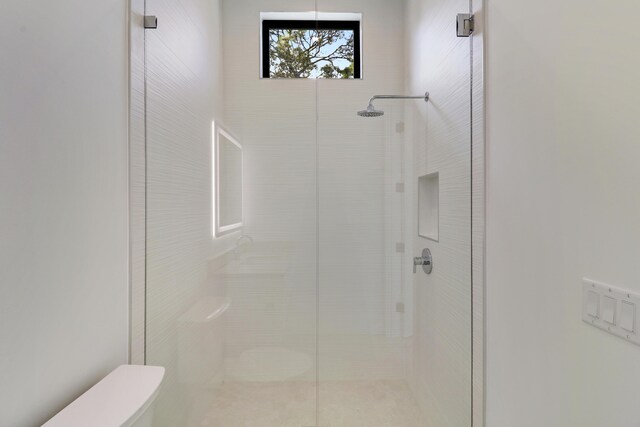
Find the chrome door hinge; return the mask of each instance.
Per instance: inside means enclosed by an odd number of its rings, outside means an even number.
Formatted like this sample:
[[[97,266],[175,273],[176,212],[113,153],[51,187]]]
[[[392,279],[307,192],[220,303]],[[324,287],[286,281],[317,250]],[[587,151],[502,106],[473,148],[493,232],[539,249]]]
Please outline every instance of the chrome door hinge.
[[[157,29],[158,21],[156,16],[150,15],[145,15],[144,18],[144,28],[147,29]]]
[[[457,37],[469,37],[473,33],[474,27],[474,16],[470,14],[457,14]]]

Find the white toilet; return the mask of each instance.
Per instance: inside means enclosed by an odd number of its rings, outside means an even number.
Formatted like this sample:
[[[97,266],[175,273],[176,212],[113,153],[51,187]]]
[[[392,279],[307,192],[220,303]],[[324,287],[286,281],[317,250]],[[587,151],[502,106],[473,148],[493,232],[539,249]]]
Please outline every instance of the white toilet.
[[[122,365],[112,372],[43,425],[45,427],[148,427],[152,426],[153,403],[159,391],[165,371],[164,367],[126,365]]]

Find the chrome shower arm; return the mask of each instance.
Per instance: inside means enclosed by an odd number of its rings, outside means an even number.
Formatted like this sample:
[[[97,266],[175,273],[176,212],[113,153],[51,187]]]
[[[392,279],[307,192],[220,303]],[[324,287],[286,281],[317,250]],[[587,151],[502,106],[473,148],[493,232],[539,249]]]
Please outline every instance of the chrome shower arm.
[[[371,98],[369,103],[371,104],[374,100],[379,99],[424,99],[425,102],[428,102],[429,98],[429,93],[427,92],[423,95],[415,96],[393,95],[375,95]]]
[[[366,110],[358,111],[357,115],[361,117],[365,117],[369,118],[376,117],[380,117],[385,114],[383,110],[378,110],[374,107],[373,102],[378,99],[422,99],[426,102],[430,101],[429,100],[429,94],[427,91],[424,95],[416,96],[394,95],[375,95],[370,99],[369,104]]]

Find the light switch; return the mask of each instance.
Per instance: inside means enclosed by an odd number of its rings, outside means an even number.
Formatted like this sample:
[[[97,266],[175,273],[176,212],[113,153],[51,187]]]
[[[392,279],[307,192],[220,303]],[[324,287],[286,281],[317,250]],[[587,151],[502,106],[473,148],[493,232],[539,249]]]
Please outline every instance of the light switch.
[[[622,301],[621,303],[620,322],[620,326],[624,329],[629,332],[635,332],[635,309],[636,307],[634,303],[626,301]]]
[[[592,291],[588,291],[587,296],[587,314],[592,317],[597,318],[599,314],[599,309],[600,295],[596,292]]]
[[[602,320],[614,326],[616,322],[616,300],[605,295],[602,299],[602,317],[601,315]]]

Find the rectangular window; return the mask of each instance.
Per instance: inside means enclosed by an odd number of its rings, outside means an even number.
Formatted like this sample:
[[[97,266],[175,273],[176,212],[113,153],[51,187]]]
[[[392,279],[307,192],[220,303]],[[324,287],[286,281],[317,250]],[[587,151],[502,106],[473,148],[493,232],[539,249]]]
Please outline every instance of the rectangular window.
[[[262,78],[302,78],[357,79],[361,78],[361,52],[360,21],[308,20],[262,20]]]

